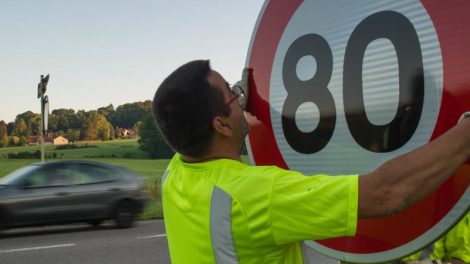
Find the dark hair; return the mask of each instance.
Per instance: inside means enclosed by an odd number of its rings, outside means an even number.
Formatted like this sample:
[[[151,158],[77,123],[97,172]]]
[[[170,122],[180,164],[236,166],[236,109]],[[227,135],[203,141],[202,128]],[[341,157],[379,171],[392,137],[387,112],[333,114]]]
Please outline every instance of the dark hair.
[[[207,154],[210,150],[211,146],[210,144],[214,134],[212,123],[213,118],[218,115],[226,116],[230,114],[230,109],[224,105],[224,96],[222,92],[209,84],[207,78],[211,70],[209,60],[196,60],[185,64],[178,68],[165,79],[156,91],[153,102],[152,107],[153,114],[158,128],[168,144],[176,151],[184,155],[195,157],[201,157]]]

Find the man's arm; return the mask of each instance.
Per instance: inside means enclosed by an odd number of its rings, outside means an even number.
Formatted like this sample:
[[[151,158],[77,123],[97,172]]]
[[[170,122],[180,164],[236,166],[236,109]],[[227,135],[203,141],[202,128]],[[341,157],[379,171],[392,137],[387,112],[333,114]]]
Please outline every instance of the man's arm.
[[[364,218],[386,216],[398,213],[434,191],[464,163],[470,157],[470,118],[465,118],[454,127],[442,135],[431,142],[415,150],[395,158],[385,163],[373,172],[359,176],[359,205],[358,214],[359,218]]]

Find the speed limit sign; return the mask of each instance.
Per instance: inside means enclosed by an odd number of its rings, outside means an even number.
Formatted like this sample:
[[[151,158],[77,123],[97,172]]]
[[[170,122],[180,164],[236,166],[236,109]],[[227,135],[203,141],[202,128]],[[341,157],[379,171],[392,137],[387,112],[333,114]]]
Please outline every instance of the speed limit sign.
[[[470,2],[463,0],[450,1],[427,0],[386,1],[382,0],[355,1],[323,0],[307,1],[265,1],[253,34],[246,65],[252,69],[252,75],[248,119],[252,128],[247,143],[251,160],[258,165],[276,165],[288,169],[300,171],[307,175],[326,173],[335,175],[370,172],[388,160],[421,146],[441,135],[456,123],[461,113],[470,109],[470,18]],[[332,257],[351,262],[371,263],[400,258],[424,247],[442,235],[467,212],[470,201],[470,166],[468,162],[435,192],[400,214],[390,217],[358,221],[357,236],[306,242],[312,247]]]

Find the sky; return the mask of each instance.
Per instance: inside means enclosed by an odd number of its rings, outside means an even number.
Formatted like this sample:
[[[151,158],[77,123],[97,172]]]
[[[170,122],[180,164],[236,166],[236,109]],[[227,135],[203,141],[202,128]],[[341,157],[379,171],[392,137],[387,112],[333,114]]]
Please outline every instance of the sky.
[[[263,0],[109,0],[88,0],[74,1],[52,0],[0,0],[0,120],[12,123],[17,115],[29,111],[40,113],[40,101],[37,97],[37,86],[41,75],[51,74],[46,93],[49,98],[50,110],[63,108],[88,111],[113,104],[115,108],[122,104],[153,99],[156,89],[166,76],[182,64],[195,59],[210,59],[212,67],[223,75],[231,84],[239,80],[245,63],[252,34],[260,11],[263,5]]]

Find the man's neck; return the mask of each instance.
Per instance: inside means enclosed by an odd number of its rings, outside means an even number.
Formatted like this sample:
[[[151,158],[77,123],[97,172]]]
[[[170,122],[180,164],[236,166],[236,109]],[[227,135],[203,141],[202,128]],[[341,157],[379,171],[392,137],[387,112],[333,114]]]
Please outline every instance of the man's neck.
[[[239,144],[230,140],[224,137],[219,137],[215,136],[211,144],[210,150],[208,154],[201,157],[198,157],[183,155],[182,156],[183,161],[190,163],[204,162],[221,159],[229,159],[234,160],[241,161],[241,155],[240,151],[241,147],[241,143]]]
[[[241,157],[240,154],[218,153],[212,153],[202,157],[193,157],[185,155],[182,155],[182,160],[187,163],[195,163],[206,162],[221,159],[230,159],[234,160],[241,161]]]

